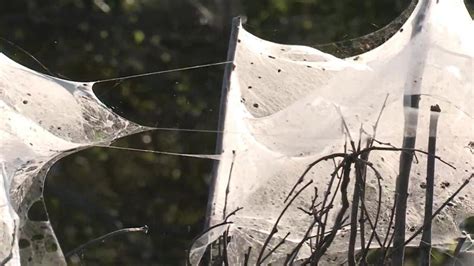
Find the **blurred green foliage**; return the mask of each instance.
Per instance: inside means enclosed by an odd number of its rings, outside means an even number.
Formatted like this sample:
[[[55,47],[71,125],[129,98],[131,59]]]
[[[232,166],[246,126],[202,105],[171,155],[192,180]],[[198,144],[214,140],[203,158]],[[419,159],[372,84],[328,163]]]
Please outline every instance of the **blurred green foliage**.
[[[232,17],[242,15],[247,16],[246,28],[260,37],[278,42],[313,45],[344,40],[367,34],[381,28],[397,17],[409,5],[409,0],[323,1],[319,0],[53,0],[2,0],[0,12],[0,37],[10,40],[31,53],[56,76],[76,80],[95,80],[226,60],[227,41]],[[93,238],[123,227],[149,225],[150,235],[134,234],[116,238],[86,250],[74,260],[89,265],[179,265],[184,263],[185,251],[191,240],[203,228],[212,166],[211,161],[98,148],[92,148],[64,158],[53,167],[48,177],[45,192],[48,211],[62,248],[66,252]],[[130,80],[122,83],[108,82],[94,88],[98,97],[119,114],[141,124],[169,128],[216,129],[223,66],[184,71]],[[170,131],[154,131],[133,136],[119,141],[118,145],[147,149],[191,153],[214,153],[215,137],[214,133],[190,133]],[[28,67],[44,72],[46,71],[25,54],[1,40],[0,51]]]

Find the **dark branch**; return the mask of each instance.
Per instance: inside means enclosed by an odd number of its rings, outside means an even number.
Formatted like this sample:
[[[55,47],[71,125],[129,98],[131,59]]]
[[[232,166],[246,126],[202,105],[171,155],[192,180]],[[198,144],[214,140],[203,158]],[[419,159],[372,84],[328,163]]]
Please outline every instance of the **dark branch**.
[[[68,258],[75,254],[76,254],[91,246],[95,244],[102,243],[106,240],[110,238],[129,233],[135,232],[139,232],[147,234],[148,232],[148,226],[144,225],[146,226],[131,228],[126,228],[117,230],[109,233],[102,236],[89,241],[72,250],[65,254],[65,257]]]

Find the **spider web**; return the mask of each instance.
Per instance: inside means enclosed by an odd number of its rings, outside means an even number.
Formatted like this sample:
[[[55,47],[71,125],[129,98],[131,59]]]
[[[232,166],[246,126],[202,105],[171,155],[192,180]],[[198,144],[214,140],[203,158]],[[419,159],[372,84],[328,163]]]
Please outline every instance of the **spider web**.
[[[379,140],[400,148],[404,137],[417,137],[416,148],[427,152],[428,138],[436,133],[429,130],[430,106],[437,104],[441,107],[437,137],[437,154],[457,169],[438,163],[436,170],[434,207],[438,207],[467,180],[471,178],[473,153],[471,147],[473,134],[472,107],[474,36],[472,20],[462,1],[419,1],[412,14],[393,37],[379,47],[357,56],[341,59],[309,47],[277,44],[266,41],[252,35],[237,23],[231,43],[235,42],[235,49],[230,53],[235,62],[224,90],[226,94],[223,130],[246,132],[238,135],[223,134],[222,152],[229,155],[219,162],[210,211],[210,225],[219,224],[229,212],[242,207],[230,220],[229,234],[232,238],[227,250],[229,263],[233,265],[242,264],[246,253],[250,264],[256,263],[259,252],[283,209],[289,192],[310,163],[326,155],[344,151],[344,145],[349,135],[356,141],[359,137],[363,148],[374,135]],[[382,187],[378,189],[376,175],[368,172],[366,207],[373,221],[380,202],[382,211],[377,232],[383,236],[387,233],[395,192],[395,181],[399,172],[400,152],[376,152],[370,154],[370,160],[383,176]],[[308,209],[314,195],[313,189],[307,189],[298,196],[279,221],[277,230],[265,253],[279,245],[265,263],[283,263],[289,251],[299,243],[313,219],[299,208]],[[433,222],[433,245],[446,247],[462,234],[458,226],[465,218],[473,214],[472,186],[468,186],[462,196],[456,198],[450,207],[442,211]],[[406,225],[407,238],[423,225],[424,187],[426,180],[426,156],[420,155],[411,170]],[[330,181],[334,163],[328,160],[312,168],[298,188],[309,181],[323,194]],[[342,263],[346,255],[340,253],[348,248],[349,234],[344,227],[337,235],[326,255],[324,262],[329,264]],[[341,202],[337,193],[326,227],[332,228]],[[418,109],[405,105],[414,96],[421,97]],[[192,257],[196,264],[202,253],[201,241]],[[388,94],[387,102],[375,133],[376,121]],[[309,248],[300,250],[300,257],[308,256]],[[382,193],[382,201],[377,200],[377,193]],[[290,233],[282,245],[277,244]],[[209,242],[216,239],[214,233]],[[253,253],[247,254],[250,247]]]
[[[358,136],[361,123],[364,129],[363,138],[374,135],[373,126],[385,97],[389,95],[385,111],[378,127],[377,138],[399,147],[403,135],[415,133],[419,140],[417,148],[426,150],[425,140],[431,134],[427,129],[430,106],[436,103],[442,107],[438,136],[439,156],[456,166],[455,170],[439,165],[437,180],[451,185],[437,188],[435,205],[446,199],[472,172],[472,150],[468,148],[472,140],[472,118],[473,24],[461,1],[441,1],[424,8],[421,1],[400,32],[381,46],[359,56],[341,59],[308,47],[283,45],[267,42],[252,35],[239,26],[235,41],[234,69],[230,75],[230,86],[225,94],[225,117],[222,130],[222,152],[215,155],[193,154],[166,154],[219,160],[210,216],[210,224],[218,224],[232,210],[243,207],[232,219],[231,233],[235,238],[230,247],[231,262],[238,264],[248,246],[259,247],[282,208],[284,199],[298,177],[308,164],[325,154],[340,151],[345,137],[337,107],[341,110],[352,136]],[[74,82],[56,78],[26,68],[0,54],[0,183],[0,254],[1,262],[11,264],[57,265],[65,264],[64,257],[47,217],[42,197],[44,180],[50,166],[62,157],[88,147],[109,145],[118,138],[155,128],[140,126],[117,115],[99,101],[92,91],[94,82]],[[457,224],[474,210],[472,199],[466,196],[454,206],[441,214],[434,227],[435,243],[444,244],[460,234]],[[291,231],[290,244],[282,247],[270,260],[277,262],[300,236],[309,219],[298,208],[291,208],[280,224],[278,238]],[[384,207],[388,209],[393,199],[395,178],[397,174],[398,154],[377,154],[370,159],[380,165],[384,178]],[[424,179],[425,166],[421,163],[414,166],[408,213],[408,228],[420,226],[421,183]],[[330,164],[324,164],[308,176],[317,187],[325,187]],[[404,109],[402,102],[404,96],[423,94],[419,110]],[[342,231],[329,255],[333,256],[347,244]],[[295,206],[306,207],[313,194],[304,191],[296,201]],[[213,231],[199,242],[201,247],[210,243],[218,234]],[[404,121],[404,113],[417,115],[417,124]],[[377,190],[374,184],[369,184],[368,204]],[[31,209],[39,210],[43,217],[28,215]],[[198,261],[203,248],[197,247],[198,253],[193,260]],[[413,22],[424,15],[421,25]],[[420,33],[413,25],[424,27]],[[472,194],[472,187],[468,187],[467,195]]]

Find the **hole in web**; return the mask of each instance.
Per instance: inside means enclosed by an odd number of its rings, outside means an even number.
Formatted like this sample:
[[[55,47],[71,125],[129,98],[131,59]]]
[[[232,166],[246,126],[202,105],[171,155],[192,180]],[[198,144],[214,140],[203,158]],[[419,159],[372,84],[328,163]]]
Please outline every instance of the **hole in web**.
[[[38,200],[32,205],[28,211],[28,216],[29,220],[34,221],[48,221],[48,215],[46,211],[44,203],[42,200]]]

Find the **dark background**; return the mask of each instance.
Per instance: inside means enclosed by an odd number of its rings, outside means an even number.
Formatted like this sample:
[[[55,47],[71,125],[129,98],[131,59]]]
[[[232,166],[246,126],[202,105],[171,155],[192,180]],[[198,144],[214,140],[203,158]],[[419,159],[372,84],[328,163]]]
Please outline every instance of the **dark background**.
[[[325,0],[66,0],[0,0],[0,37],[15,43],[30,53],[46,66],[56,76],[74,80],[97,80],[139,73],[224,61],[226,55],[231,18],[237,15],[247,16],[246,29],[263,38],[278,42],[309,45],[343,56],[359,53],[360,40],[330,45],[320,45],[358,37],[380,29],[398,16],[409,4],[410,0]],[[51,169],[46,182],[45,197],[51,221],[64,253],[91,239],[124,227],[148,225],[151,230],[148,235],[134,233],[115,238],[89,248],[81,254],[79,263],[90,265],[184,265],[186,251],[192,238],[202,230],[205,216],[212,161],[100,148],[92,148],[64,158]],[[182,71],[131,80],[122,83],[108,82],[94,88],[99,98],[125,118],[144,125],[172,128],[217,129],[220,89],[224,66]],[[122,139],[116,144],[136,148],[188,153],[214,153],[216,135],[212,133],[190,133],[171,131],[153,131]],[[26,66],[47,73],[44,69],[27,55],[5,41],[0,39],[0,51]],[[388,32],[374,36],[379,42],[389,37]],[[472,1],[466,1],[470,8],[472,14]]]

